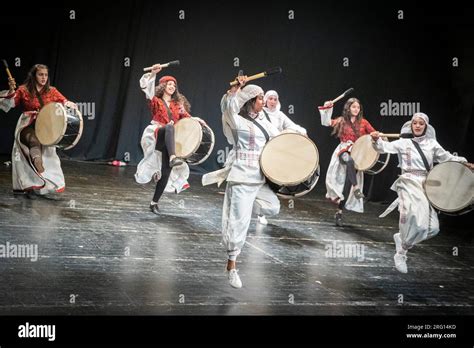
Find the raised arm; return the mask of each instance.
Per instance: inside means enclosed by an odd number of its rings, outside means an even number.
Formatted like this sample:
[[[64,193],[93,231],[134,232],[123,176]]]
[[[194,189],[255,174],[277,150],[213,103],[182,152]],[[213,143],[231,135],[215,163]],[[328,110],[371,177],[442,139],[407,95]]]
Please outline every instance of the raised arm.
[[[333,111],[333,103],[330,101],[326,101],[323,106],[318,107],[321,117],[321,125],[329,127],[333,126],[333,120],[331,119]]]
[[[12,108],[16,107],[19,103],[21,97],[21,93],[20,89],[17,91],[15,91],[16,85],[16,81],[12,78],[8,78],[9,90],[1,91],[0,92],[0,109],[6,112],[7,112]]]
[[[145,94],[147,99],[150,100],[155,96],[155,90],[156,74],[162,69],[159,63],[152,66],[152,71],[143,75],[140,80],[140,87]]]

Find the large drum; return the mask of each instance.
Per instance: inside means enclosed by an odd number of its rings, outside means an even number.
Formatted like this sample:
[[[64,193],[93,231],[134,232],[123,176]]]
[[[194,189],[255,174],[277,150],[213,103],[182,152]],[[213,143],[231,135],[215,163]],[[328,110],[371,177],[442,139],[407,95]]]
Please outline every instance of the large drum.
[[[205,161],[210,155],[214,147],[215,141],[214,133],[210,127],[201,123],[194,118],[185,118],[178,121],[175,125],[175,146],[176,156],[181,158],[191,165],[197,165]]]
[[[465,165],[459,162],[448,161],[437,165],[430,171],[424,184],[425,193],[432,206],[441,211],[450,214],[457,215],[461,215],[470,211],[474,208],[474,174],[472,170]]]
[[[286,198],[300,197],[311,191],[315,186],[319,178],[319,154],[316,145],[308,137],[295,133],[285,133],[272,138],[265,146],[260,157],[260,166],[271,188],[280,196]]]
[[[66,150],[70,149],[76,145],[81,137],[83,129],[83,120],[82,115],[79,110],[67,107],[60,103],[53,102],[46,105],[39,111],[35,125],[35,132],[38,139],[43,146],[55,146],[61,149]]]
[[[356,140],[352,147],[351,156],[354,161],[355,166],[356,170],[363,171],[368,174],[373,175],[380,173],[388,164],[390,158],[390,154],[381,154],[376,151],[373,146],[372,139],[371,135],[363,135]],[[387,138],[382,138],[385,140]]]

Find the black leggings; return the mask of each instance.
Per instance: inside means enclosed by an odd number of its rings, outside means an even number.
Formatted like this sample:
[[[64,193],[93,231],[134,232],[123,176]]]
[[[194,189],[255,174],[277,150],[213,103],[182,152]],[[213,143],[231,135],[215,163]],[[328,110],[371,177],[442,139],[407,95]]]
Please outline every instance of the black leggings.
[[[175,150],[174,127],[171,125],[166,125],[165,127],[161,127],[158,131],[156,145],[156,150],[160,151],[162,154],[161,177],[156,186],[155,191],[153,198],[153,202],[158,202],[161,197],[168,182],[169,177],[172,169],[169,162],[170,156],[175,155]]]
[[[352,158],[347,151],[343,153],[339,155],[339,160],[347,167],[345,183],[343,191],[343,195],[345,199],[339,202],[339,209],[343,209],[346,200],[350,192],[351,186],[357,186],[357,179],[355,167],[354,162]]]

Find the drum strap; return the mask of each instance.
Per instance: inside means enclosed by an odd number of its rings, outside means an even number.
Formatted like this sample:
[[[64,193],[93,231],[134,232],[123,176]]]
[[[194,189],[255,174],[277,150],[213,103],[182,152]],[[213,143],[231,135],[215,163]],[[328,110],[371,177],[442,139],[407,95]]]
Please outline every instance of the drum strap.
[[[41,108],[45,107],[44,106],[44,103],[40,94],[35,87],[35,92],[40,104]]]
[[[165,107],[170,121],[173,120],[174,122],[174,119],[171,111],[166,102],[166,101],[163,100],[163,103]]]
[[[268,142],[270,138],[268,133],[263,126],[254,119],[248,116],[247,119],[251,120],[262,132],[264,135],[266,139],[266,142]]]
[[[427,160],[425,155],[422,150],[419,144],[413,140],[412,141],[415,147],[419,153],[422,159],[424,164],[427,171],[428,172],[429,172],[431,168],[430,167]]]
[[[262,110],[265,115],[265,116],[270,123],[271,123],[270,117],[269,116],[267,112],[263,109]]]

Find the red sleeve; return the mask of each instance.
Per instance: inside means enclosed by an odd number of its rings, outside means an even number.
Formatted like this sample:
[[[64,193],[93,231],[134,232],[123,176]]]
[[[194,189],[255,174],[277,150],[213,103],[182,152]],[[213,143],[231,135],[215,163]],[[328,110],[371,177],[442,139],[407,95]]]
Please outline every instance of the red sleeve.
[[[52,96],[52,100],[55,100],[53,101],[58,102],[64,104],[67,100],[55,87],[51,88]]]
[[[15,107],[19,106],[22,100],[24,100],[24,96],[25,90],[23,86],[20,86],[16,91],[14,97],[14,99]]]
[[[185,108],[181,109],[180,108],[179,119],[185,118],[188,118],[192,116],[183,109]]]
[[[364,120],[364,127],[368,135],[369,134],[372,132],[375,132],[376,131],[369,122],[365,119]]]

